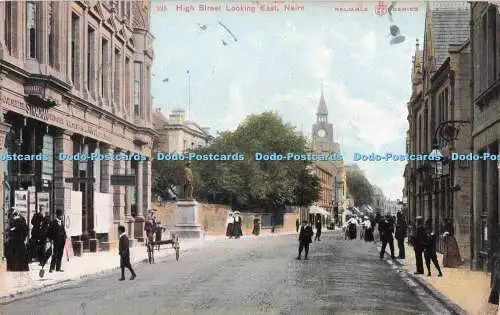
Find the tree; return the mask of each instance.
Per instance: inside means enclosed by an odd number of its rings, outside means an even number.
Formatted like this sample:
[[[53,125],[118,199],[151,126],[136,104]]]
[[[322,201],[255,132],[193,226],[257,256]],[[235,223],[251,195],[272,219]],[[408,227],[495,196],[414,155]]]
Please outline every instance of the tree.
[[[173,197],[169,194],[169,191],[175,191],[175,186],[183,184],[183,168],[184,164],[183,161],[172,161],[156,160],[156,159],[152,161],[152,192],[153,194],[162,198],[162,200],[169,200]]]
[[[348,190],[350,194],[354,200],[355,206],[370,205],[373,201],[373,195],[374,191],[372,186],[368,180],[360,170],[354,169],[349,169],[347,173],[347,184]]]
[[[265,112],[258,115],[251,115],[233,132],[224,132],[219,134],[210,147],[199,149],[195,152],[202,154],[225,154],[240,153],[245,155],[245,161],[193,161],[193,168],[196,174],[195,193],[199,199],[216,203],[230,204],[232,207],[244,210],[278,210],[287,205],[294,205],[307,206],[319,198],[319,180],[308,173],[309,161],[277,161],[273,160],[257,161],[254,153],[274,153],[286,155],[290,151],[298,154],[306,152],[306,142],[304,138],[296,135],[295,131],[291,126],[284,124],[279,116],[273,112]]]

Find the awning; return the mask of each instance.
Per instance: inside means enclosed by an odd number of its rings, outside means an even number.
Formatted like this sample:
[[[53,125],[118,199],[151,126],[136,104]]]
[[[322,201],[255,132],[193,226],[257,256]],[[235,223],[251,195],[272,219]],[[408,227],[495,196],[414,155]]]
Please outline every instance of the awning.
[[[321,207],[319,207],[314,205],[309,208],[309,213],[312,214],[320,214],[326,216],[331,216],[331,214],[329,213]]]

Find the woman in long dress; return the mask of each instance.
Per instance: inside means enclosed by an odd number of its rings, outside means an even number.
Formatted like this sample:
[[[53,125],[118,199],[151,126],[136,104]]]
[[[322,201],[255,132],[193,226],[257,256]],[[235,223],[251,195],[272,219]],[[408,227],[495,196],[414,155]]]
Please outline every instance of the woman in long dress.
[[[374,241],[373,230],[372,222],[367,218],[366,219],[364,222],[365,229],[364,240],[367,242],[372,242]]]
[[[9,253],[7,256],[7,271],[29,271],[27,251],[25,243],[29,230],[26,220],[22,217],[18,211],[13,211],[13,219],[9,225],[8,236],[8,245]]]
[[[237,211],[235,211],[234,214],[233,233],[234,238],[237,239],[241,237],[242,235],[242,221],[240,215],[241,214]]]
[[[461,262],[461,257],[458,245],[455,237],[454,236],[454,229],[452,224],[449,219],[444,219],[444,225],[443,242],[444,246],[443,253],[443,267],[454,268],[460,266]]]
[[[233,234],[233,228],[234,218],[234,214],[233,212],[229,212],[228,218],[226,224],[226,236],[230,238],[232,238]]]

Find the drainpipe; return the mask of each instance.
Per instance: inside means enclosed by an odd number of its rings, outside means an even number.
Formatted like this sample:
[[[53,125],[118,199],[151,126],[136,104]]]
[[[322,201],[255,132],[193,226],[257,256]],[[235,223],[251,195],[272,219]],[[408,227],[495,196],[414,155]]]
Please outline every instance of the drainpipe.
[[[474,86],[473,82],[474,74],[474,63],[473,54],[474,48],[473,29],[474,25],[473,20],[473,12],[474,2],[470,2],[470,19],[469,24],[470,52],[469,58],[471,58],[469,63],[470,67],[470,76],[469,80],[471,111],[471,122],[470,126],[471,130],[470,145],[471,152],[474,148],[473,132],[474,128],[474,105],[473,101],[474,97]],[[474,198],[475,194],[474,189],[474,168],[471,162],[471,181],[470,216],[470,269],[474,269],[475,237],[476,232],[474,214]]]

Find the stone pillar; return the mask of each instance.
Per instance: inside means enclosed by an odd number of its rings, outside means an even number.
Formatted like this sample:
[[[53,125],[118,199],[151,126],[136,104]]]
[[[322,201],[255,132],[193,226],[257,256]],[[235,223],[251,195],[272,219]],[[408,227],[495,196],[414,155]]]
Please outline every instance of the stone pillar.
[[[127,226],[125,224],[125,188],[122,186],[112,186],[113,198],[113,208],[116,238],[118,241],[118,226],[123,224],[127,230]],[[125,175],[125,160],[115,160],[113,164],[113,175]],[[124,153],[117,149],[114,153],[114,156]],[[128,235],[128,229],[127,232]]]
[[[136,200],[137,214],[135,218],[134,231],[134,235],[136,239],[140,242],[144,242],[144,221],[143,188],[144,188],[143,183],[143,161],[138,161],[136,171],[136,180],[137,198]]]
[[[134,231],[134,219],[131,214],[132,192],[132,187],[130,186],[126,186],[125,188],[124,186],[125,194],[125,205],[124,209],[125,221],[126,226],[128,235],[131,241],[135,236]],[[132,175],[131,161],[126,159],[125,164],[125,174],[128,175]],[[130,156],[129,152],[125,153],[129,156]]]
[[[109,160],[101,160],[100,163],[100,181],[98,190],[102,193],[113,194],[110,177],[113,174],[114,162]],[[101,250],[110,250],[113,244],[115,244],[118,239],[118,235],[117,228],[116,224],[112,224],[110,231],[108,231],[108,238],[107,242],[100,241]],[[114,147],[107,144],[102,144],[100,148],[102,155],[113,155]],[[112,217],[113,222],[120,219],[118,217]],[[113,197],[112,202],[111,207],[113,207]],[[113,213],[114,216],[114,210]]]
[[[143,189],[143,206],[144,216],[148,215],[147,214],[147,211],[152,208],[151,201],[151,162],[150,160],[146,161],[143,168],[143,181],[142,185]]]
[[[55,161],[54,178],[54,201],[55,209],[60,209],[65,211],[64,207],[65,195],[65,189],[69,189],[71,191],[73,187],[73,183],[66,183],[65,178],[73,178],[73,161],[66,160],[62,161],[56,157]],[[63,131],[56,135],[54,142],[55,153],[63,152],[67,154],[73,154],[73,139],[71,138],[72,134],[71,132]]]
[[[99,163],[101,163],[100,170],[101,174],[100,183],[100,191],[103,193],[111,193],[111,184],[110,177],[113,172],[114,168],[114,164],[113,161],[105,160],[103,160]],[[113,155],[113,147],[109,145],[105,144],[104,143],[101,147],[102,153],[100,154],[107,155]],[[116,219],[118,218],[113,218]]]
[[[3,259],[4,255],[4,235],[3,233],[5,228],[4,225],[4,216],[6,213],[3,208],[4,202],[4,181],[6,180],[4,177],[4,163],[0,159],[0,207],[1,211],[0,220],[0,271],[1,273],[4,269]],[[10,130],[11,126],[3,121],[0,121],[0,149],[4,152],[5,139]],[[0,119],[3,120],[3,113],[0,113]]]

